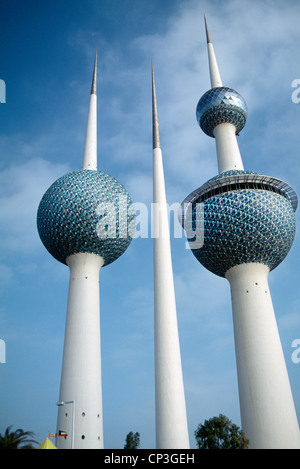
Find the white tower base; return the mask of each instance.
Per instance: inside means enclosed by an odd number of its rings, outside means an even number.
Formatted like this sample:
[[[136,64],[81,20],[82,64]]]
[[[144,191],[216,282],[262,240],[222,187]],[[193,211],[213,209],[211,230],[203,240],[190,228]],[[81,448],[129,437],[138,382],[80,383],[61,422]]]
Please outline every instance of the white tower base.
[[[70,269],[70,278],[65,336],[60,392],[58,405],[57,438],[56,444],[59,449],[103,449],[103,425],[102,402],[101,367],[99,297],[99,272],[103,264],[103,259],[95,254],[85,253],[78,253],[67,258],[67,263]],[[65,432],[68,437],[59,436],[59,432]]]
[[[249,441],[249,449],[282,449],[295,448],[300,449],[300,433],[284,357],[282,349],[268,284],[268,278],[269,268],[263,264],[251,263],[235,266],[227,271],[226,276],[230,283],[231,289],[236,352],[242,427]]]

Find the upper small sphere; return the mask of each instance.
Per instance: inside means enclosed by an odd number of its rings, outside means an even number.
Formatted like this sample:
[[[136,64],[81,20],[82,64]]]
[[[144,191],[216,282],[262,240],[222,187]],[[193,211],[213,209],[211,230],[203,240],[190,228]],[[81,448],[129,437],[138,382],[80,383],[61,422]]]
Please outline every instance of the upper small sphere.
[[[232,123],[236,128],[236,135],[242,130],[245,125],[247,117],[247,107],[246,103],[241,95],[233,89],[225,87],[217,87],[209,90],[199,100],[196,110],[196,114],[197,120],[202,130],[209,136],[214,137],[213,131],[216,126],[222,123]]]
[[[43,244],[53,257],[66,264],[66,257],[76,253],[92,253],[101,256],[104,260],[104,265],[108,265],[122,255],[131,242],[135,228],[135,214],[131,199],[126,189],[114,178],[102,172],[87,170],[80,170],[69,173],[55,181],[43,196],[38,209],[37,218],[38,231]]]

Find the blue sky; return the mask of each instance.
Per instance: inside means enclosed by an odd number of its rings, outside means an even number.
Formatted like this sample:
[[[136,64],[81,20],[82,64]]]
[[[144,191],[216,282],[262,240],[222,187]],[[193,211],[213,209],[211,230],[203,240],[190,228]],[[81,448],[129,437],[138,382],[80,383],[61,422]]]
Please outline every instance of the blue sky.
[[[40,242],[36,228],[36,211],[42,195],[57,178],[81,165],[94,56],[98,49],[98,168],[116,177],[127,188],[134,201],[150,205],[152,197],[151,60],[154,60],[161,139],[164,161],[168,203],[180,202],[192,191],[217,174],[215,143],[198,128],[194,112],[198,99],[210,88],[203,18],[206,14],[224,85],[232,87],[241,93],[249,106],[248,122],[238,138],[245,168],[282,179],[291,184],[300,195],[299,131],[300,105],[292,101],[292,81],[299,78],[300,6],[298,1],[218,0],[62,0],[42,1],[2,0],[1,5],[0,32],[0,78],[6,82],[6,103],[0,105],[0,337],[6,344],[6,364],[0,364],[0,433],[9,425],[33,431],[39,441],[55,431],[64,333],[69,270],[51,257]],[[155,447],[152,239],[136,238],[121,258],[101,271],[100,284],[104,428],[105,448],[122,448],[128,431],[138,431],[141,435],[141,448]],[[171,239],[182,359],[191,445],[195,447],[194,432],[198,424],[219,413],[225,414],[240,426],[240,422],[229,283],[205,270],[187,249],[183,238]],[[300,337],[299,267],[300,242],[298,233],[287,259],[269,276],[271,290],[297,411],[300,418],[300,365],[292,362],[292,342]]]

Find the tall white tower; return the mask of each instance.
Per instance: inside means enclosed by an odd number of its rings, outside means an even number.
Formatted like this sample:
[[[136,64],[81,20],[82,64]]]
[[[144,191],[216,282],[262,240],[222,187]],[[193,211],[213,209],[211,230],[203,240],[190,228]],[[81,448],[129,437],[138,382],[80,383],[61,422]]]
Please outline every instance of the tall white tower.
[[[153,225],[154,275],[154,320],[155,342],[155,388],[156,410],[156,445],[158,449],[172,449],[189,448],[189,441],[183,381],[177,319],[171,254],[168,211],[166,196],[163,165],[158,126],[156,98],[153,67],[152,68],[152,93],[153,135],[153,206],[154,210]]]
[[[282,262],[291,248],[295,234],[295,211],[297,207],[297,197],[293,189],[281,180],[244,170],[236,136],[246,124],[247,106],[241,95],[234,90],[223,86],[210,36],[206,25],[207,43],[212,88],[203,95],[197,106],[197,120],[202,130],[216,141],[219,174],[191,193],[182,204],[191,204],[194,227],[203,234],[203,246],[191,251],[205,268],[230,281],[237,366],[242,427],[249,441],[249,447],[259,449],[300,448],[300,433],[290,385],[268,284],[268,274]],[[204,207],[204,221],[198,218],[197,207],[201,203]],[[185,226],[187,211],[182,210],[181,221]]]
[[[38,209],[37,222],[40,237],[44,245],[54,258],[68,266],[70,270],[69,288],[61,380],[58,408],[57,433],[57,448],[62,449],[100,449],[104,447],[103,436],[100,331],[99,296],[99,273],[101,268],[117,259],[127,248],[131,241],[133,233],[134,217],[131,199],[125,188],[114,178],[97,170],[97,98],[96,94],[97,62],[96,56],[91,91],[83,159],[82,170],[71,172],[55,181],[43,196]]]

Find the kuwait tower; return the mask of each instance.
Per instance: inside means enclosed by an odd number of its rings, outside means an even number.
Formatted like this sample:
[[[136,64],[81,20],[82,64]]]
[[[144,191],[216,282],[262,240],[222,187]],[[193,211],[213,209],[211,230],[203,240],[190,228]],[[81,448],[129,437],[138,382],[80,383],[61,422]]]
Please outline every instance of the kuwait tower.
[[[177,319],[171,254],[168,211],[166,196],[162,155],[160,144],[154,76],[152,67],[152,105],[153,127],[153,238],[154,282],[154,322],[155,344],[155,397],[156,419],[156,449],[183,449],[189,448],[189,442],[185,400]]]
[[[53,183],[43,196],[38,209],[37,218],[38,232],[45,247],[54,258],[69,267],[70,275],[60,391],[58,406],[57,436],[57,447],[61,449],[103,449],[103,424],[102,401],[100,332],[99,291],[99,273],[101,268],[111,263],[124,253],[131,241],[135,227],[135,216],[131,199],[125,188],[114,178],[97,170],[97,98],[96,93],[97,71],[97,57],[96,57],[91,90],[82,169],[68,173]]]
[[[191,193],[183,202],[180,218],[190,243],[191,250],[198,261],[208,270],[221,277],[225,277],[230,282],[242,427],[249,442],[249,447],[259,449],[300,448],[300,433],[291,390],[268,283],[268,274],[282,262],[290,250],[295,236],[295,213],[297,206],[297,197],[293,189],[286,183],[278,179],[245,170],[243,164],[236,137],[246,124],[247,106],[242,96],[234,90],[223,86],[210,36],[206,25],[207,42],[211,83],[211,89],[202,96],[198,103],[196,113],[198,122],[204,133],[215,139],[217,154],[219,174]],[[199,240],[195,245],[193,235]]]

